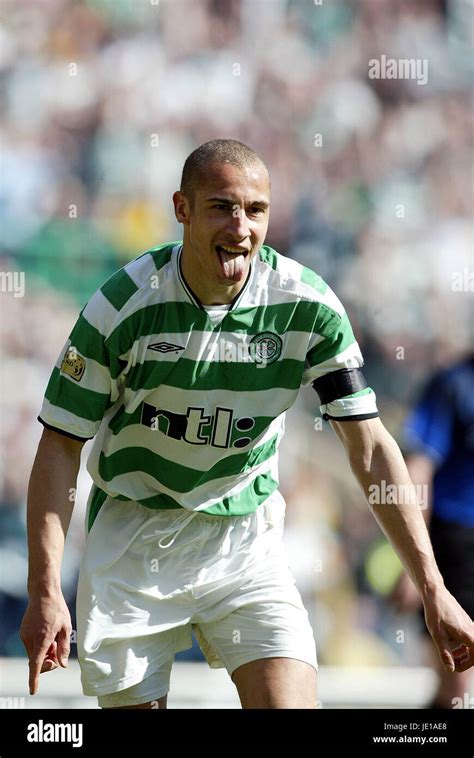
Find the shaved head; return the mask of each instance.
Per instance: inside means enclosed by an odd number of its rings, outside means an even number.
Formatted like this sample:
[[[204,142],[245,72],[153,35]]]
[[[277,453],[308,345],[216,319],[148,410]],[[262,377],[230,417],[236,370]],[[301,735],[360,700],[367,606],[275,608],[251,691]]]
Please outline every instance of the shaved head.
[[[206,175],[209,171],[212,164],[228,163],[239,168],[248,168],[257,165],[263,166],[268,175],[268,170],[256,151],[238,140],[228,139],[215,139],[201,145],[192,152],[185,161],[182,174],[180,189],[187,197],[192,208],[195,194],[200,185],[206,181]]]

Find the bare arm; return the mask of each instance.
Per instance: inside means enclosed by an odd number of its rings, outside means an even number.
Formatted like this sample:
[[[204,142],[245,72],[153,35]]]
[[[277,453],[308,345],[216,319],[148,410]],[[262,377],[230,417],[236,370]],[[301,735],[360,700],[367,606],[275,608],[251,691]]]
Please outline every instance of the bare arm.
[[[432,484],[435,471],[435,465],[432,459],[423,453],[414,453],[405,458],[408,471],[411,479],[414,484],[424,487],[428,490],[428,497],[424,503],[422,513],[427,527],[430,523],[432,508]],[[389,600],[399,612],[413,612],[419,608],[421,601],[420,596],[408,573],[403,571],[400,575],[388,597]]]
[[[38,687],[39,673],[67,664],[71,626],[70,615],[62,594],[60,575],[65,540],[74,505],[74,496],[83,443],[69,438],[64,435],[45,429],[39,444],[29,483],[27,505],[27,517],[29,560],[28,582],[29,604],[22,622],[20,635],[28,653],[30,669],[30,693],[34,695]]]
[[[469,617],[447,590],[436,563],[421,508],[412,499],[415,491],[402,455],[397,443],[385,428],[379,418],[359,421],[330,422],[344,446],[351,468],[365,493],[375,518],[399,556],[418,590],[424,604],[426,621],[443,663],[452,670],[462,671],[474,664],[474,633],[473,624]]]

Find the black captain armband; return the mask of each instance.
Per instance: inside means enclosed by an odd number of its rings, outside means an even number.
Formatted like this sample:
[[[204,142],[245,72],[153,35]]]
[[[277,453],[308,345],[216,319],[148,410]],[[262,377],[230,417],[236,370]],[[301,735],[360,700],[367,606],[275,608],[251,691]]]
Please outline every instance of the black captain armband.
[[[344,368],[329,373],[313,381],[312,385],[319,396],[321,405],[326,405],[338,399],[343,398],[367,388],[368,384],[362,372],[359,368],[348,369]],[[378,413],[368,413],[360,415],[333,417],[324,412],[323,416],[324,420],[335,419],[333,420],[363,419],[377,417]]]
[[[341,398],[367,388],[368,385],[361,370],[357,368],[353,369],[344,368],[329,373],[313,381],[312,385],[319,396],[321,405],[330,403],[337,399]]]

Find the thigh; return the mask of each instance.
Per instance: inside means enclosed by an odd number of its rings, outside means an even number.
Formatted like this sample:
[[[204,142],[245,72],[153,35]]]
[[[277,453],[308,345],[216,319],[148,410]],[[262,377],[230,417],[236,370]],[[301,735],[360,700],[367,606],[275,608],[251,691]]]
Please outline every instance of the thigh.
[[[291,658],[305,662],[318,670],[315,640],[307,612],[303,605],[297,589],[293,586],[293,591],[280,599],[268,600],[261,598],[252,602],[245,603],[245,589],[242,593],[242,605],[219,620],[194,625],[217,654],[219,659],[227,669],[230,675],[240,666],[258,659],[281,657]]]
[[[173,662],[173,658],[171,658],[150,675],[134,685],[110,694],[103,695],[98,697],[98,703],[101,708],[120,708],[161,709],[166,708],[167,696],[169,689],[171,671]]]
[[[186,588],[188,552],[184,556],[172,546],[170,555],[158,546],[159,539],[175,526],[176,513],[163,512],[158,514],[135,503],[109,502],[105,502],[89,534],[82,562],[77,594],[77,650],[84,695],[100,696],[120,692],[142,681],[173,659],[176,652],[191,647],[192,640],[189,622],[192,611],[192,598]],[[184,543],[189,550],[187,531],[193,536],[191,529],[184,529]],[[157,698],[152,691],[149,700]],[[114,532],[115,521],[119,524]]]
[[[283,528],[284,502],[281,496],[262,510],[242,540],[236,540],[236,554],[228,557],[237,565],[240,558],[243,566],[241,572],[227,572],[233,581],[227,580],[226,573],[222,570],[220,583],[206,595],[207,607],[201,607],[199,616],[193,619],[195,633],[211,667],[225,666],[231,677],[236,669],[254,661],[270,658],[284,658],[307,664],[316,672],[317,668],[316,647],[312,628],[305,608],[288,565],[286,550],[281,539]]]
[[[221,619],[208,623],[197,624],[200,633],[216,658],[225,666],[237,688],[243,708],[316,708],[316,675],[318,667],[315,640],[306,609],[289,573],[285,582],[280,573],[272,582],[262,583],[259,588],[245,586],[241,588],[240,599],[241,605]],[[212,656],[207,654],[208,661],[212,661]]]
[[[243,709],[261,709],[265,708],[278,709],[313,709],[317,708],[317,674],[315,669],[312,665],[296,659],[281,657],[256,660],[239,667],[234,671],[232,678],[237,688]]]

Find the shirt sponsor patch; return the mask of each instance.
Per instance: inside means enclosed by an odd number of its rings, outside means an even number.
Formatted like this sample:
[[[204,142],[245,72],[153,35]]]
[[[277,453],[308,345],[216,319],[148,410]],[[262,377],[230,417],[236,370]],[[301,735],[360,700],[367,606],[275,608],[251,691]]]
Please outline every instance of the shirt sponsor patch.
[[[84,374],[86,363],[85,359],[77,353],[77,350],[73,347],[69,347],[63,359],[61,366],[61,371],[69,376],[76,381],[79,382]]]

